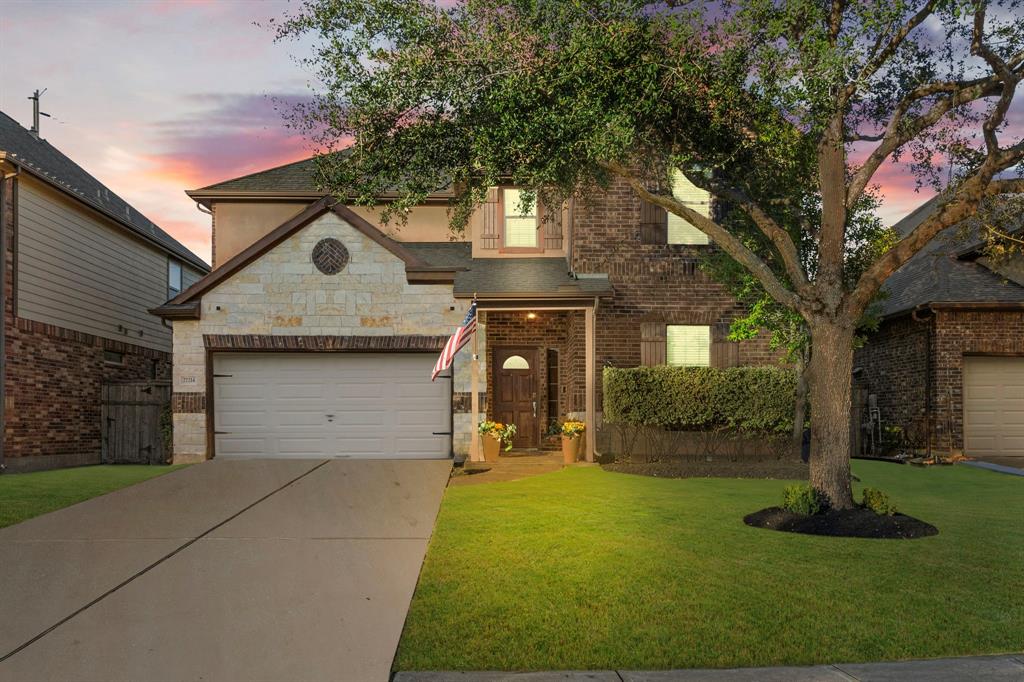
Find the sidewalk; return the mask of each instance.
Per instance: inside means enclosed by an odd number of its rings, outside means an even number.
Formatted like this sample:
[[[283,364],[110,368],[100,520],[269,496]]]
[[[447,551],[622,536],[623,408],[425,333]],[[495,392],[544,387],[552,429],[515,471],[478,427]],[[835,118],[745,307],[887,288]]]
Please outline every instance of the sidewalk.
[[[1021,682],[1024,678],[1024,654],[937,659],[883,663],[826,665],[802,667],[785,667],[648,671],[495,672],[399,672],[394,675],[392,682],[697,682],[959,682],[966,680],[993,682]]]

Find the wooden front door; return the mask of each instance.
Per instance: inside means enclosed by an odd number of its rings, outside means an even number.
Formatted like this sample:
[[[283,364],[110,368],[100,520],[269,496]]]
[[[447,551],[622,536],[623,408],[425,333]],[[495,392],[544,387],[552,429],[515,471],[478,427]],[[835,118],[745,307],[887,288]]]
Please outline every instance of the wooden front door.
[[[539,446],[540,436],[539,424],[538,365],[538,349],[495,349],[493,356],[493,404],[491,409],[492,417],[496,421],[515,424],[517,428],[517,436],[513,442],[513,446],[519,448],[531,448]]]

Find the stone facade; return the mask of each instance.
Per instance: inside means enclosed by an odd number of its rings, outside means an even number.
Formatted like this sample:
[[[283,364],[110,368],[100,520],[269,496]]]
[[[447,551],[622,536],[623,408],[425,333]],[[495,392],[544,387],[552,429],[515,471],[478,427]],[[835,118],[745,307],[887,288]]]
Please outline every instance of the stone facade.
[[[454,300],[450,284],[411,285],[407,281],[404,261],[330,211],[289,237],[203,296],[201,319],[174,321],[174,401],[184,409],[174,412],[174,461],[196,461],[208,457],[205,411],[185,411],[184,407],[203,404],[207,382],[207,351],[212,335],[254,335],[278,337],[313,336],[349,336],[448,335],[466,314],[467,302]],[[324,238],[336,238],[347,248],[351,260],[338,275],[324,275],[315,268],[311,256],[314,246]],[[469,391],[469,357],[465,351],[456,359],[455,392]],[[457,435],[453,441],[457,453],[469,448],[468,419],[456,415]]]
[[[897,425],[904,429],[911,441],[923,447],[930,436],[932,447],[959,450],[963,448],[963,358],[969,355],[1024,355],[1024,311],[989,311],[938,307],[934,312],[924,311],[916,322],[910,315],[887,319],[856,354],[855,366],[862,370],[855,379],[865,394],[876,394],[883,425]],[[928,419],[928,406],[931,407],[931,425]]]
[[[18,317],[15,285],[13,179],[6,181],[4,189],[4,224],[6,232],[4,319],[5,347],[3,455],[5,468],[10,471],[26,471],[98,463],[101,459],[101,388],[102,384],[170,378],[170,354]]]

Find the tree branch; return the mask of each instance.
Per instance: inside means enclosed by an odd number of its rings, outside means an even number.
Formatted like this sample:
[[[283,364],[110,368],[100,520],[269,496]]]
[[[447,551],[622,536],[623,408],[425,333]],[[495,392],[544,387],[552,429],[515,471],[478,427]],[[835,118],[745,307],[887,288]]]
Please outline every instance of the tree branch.
[[[803,294],[808,283],[807,277],[802,266],[795,244],[787,231],[782,228],[779,224],[741,190],[714,182],[695,182],[691,179],[694,184],[735,204],[744,210],[757,226],[771,241],[780,255],[787,274],[797,292]]]
[[[641,198],[683,218],[709,236],[729,255],[748,269],[758,280],[775,300],[800,312],[805,311],[805,306],[801,298],[780,281],[765,262],[749,249],[737,238],[717,223],[671,197],[649,191],[641,180],[626,167],[614,162],[600,162],[601,166],[610,172],[626,180],[636,194]]]
[[[1007,87],[1001,76],[993,75],[983,78],[960,82],[950,81],[929,83],[916,88],[906,95],[897,106],[881,138],[881,142],[872,152],[850,180],[847,190],[846,203],[848,209],[854,205],[880,166],[894,151],[910,141],[924,130],[938,122],[949,111],[976,100],[1002,93]],[[925,98],[942,93],[948,93],[924,113],[908,121],[903,119],[914,104]],[[1024,68],[1018,60],[1016,68]]]
[[[846,91],[844,99],[852,97],[860,83],[864,82],[872,76],[889,58],[900,46],[909,34],[930,16],[938,4],[938,0],[928,0],[892,37],[886,45],[871,58],[867,62],[858,74],[857,78],[848,85]]]

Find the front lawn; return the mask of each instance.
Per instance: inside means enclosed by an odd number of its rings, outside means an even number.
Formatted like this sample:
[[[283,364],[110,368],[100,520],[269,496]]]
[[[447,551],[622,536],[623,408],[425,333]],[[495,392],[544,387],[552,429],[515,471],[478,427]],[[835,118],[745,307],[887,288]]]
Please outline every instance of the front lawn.
[[[182,466],[114,465],[99,465],[21,474],[5,474],[0,477],[0,528],[32,518],[172,471]]]
[[[575,468],[515,482],[448,488],[394,665],[397,670],[481,669],[631,669],[751,666],[883,660],[1022,651],[1024,638],[1024,479],[963,467],[921,469],[882,463],[854,462],[854,470],[865,484],[888,492],[903,512],[938,526],[940,535],[918,540],[870,540],[805,536],[746,527],[742,515],[780,502],[782,481],[714,479],[669,480],[613,473],[594,468]]]

